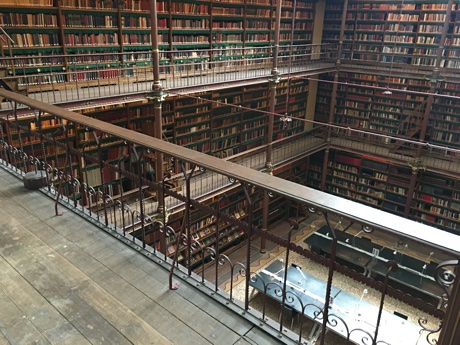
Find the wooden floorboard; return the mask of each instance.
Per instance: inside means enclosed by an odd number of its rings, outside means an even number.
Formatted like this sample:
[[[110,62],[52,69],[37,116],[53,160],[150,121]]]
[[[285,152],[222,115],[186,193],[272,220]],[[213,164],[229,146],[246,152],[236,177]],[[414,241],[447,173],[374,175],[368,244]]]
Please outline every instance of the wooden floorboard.
[[[252,324],[183,281],[178,291],[168,290],[168,272],[163,268],[68,210],[60,217],[54,216],[54,202],[39,192],[25,190],[19,180],[0,169],[0,311],[0,344],[111,344],[258,344],[263,337],[264,343],[277,343],[274,339],[264,334],[257,340],[250,340],[254,335]]]
[[[3,306],[8,304],[8,297],[20,313],[21,320],[35,326],[38,332],[43,333],[44,338],[50,340],[42,343],[81,344],[88,344],[84,337],[75,329],[69,321],[65,318],[35,289],[33,285],[29,284],[19,272],[4,259],[0,257],[0,292],[5,295],[0,303]],[[5,328],[5,334],[16,336],[16,334],[9,332],[9,328]],[[28,330],[20,333],[20,337],[30,334]],[[7,312],[2,307],[2,314]],[[8,320],[3,315],[2,320]]]
[[[46,300],[85,337],[92,343],[104,341],[113,344],[123,344],[136,343],[138,338],[143,339],[151,337],[158,338],[159,334],[145,323],[142,319],[127,311],[120,302],[95,283],[51,248],[46,245],[14,220],[12,220],[11,236],[6,235],[2,237],[4,245],[8,246],[10,250],[6,259],[28,283],[33,285],[37,292]],[[119,329],[129,328],[132,324],[136,325],[138,335],[128,332],[120,333]],[[3,211],[2,219],[9,219]],[[122,311],[124,317],[119,317]]]

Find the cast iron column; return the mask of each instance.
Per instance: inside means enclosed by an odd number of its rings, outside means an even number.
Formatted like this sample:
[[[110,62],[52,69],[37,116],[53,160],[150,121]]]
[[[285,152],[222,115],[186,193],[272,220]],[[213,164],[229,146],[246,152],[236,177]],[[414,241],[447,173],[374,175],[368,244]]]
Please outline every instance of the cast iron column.
[[[274,125],[274,117],[276,98],[276,87],[280,80],[278,68],[279,39],[280,29],[281,7],[283,1],[278,0],[276,10],[275,19],[274,47],[273,51],[271,75],[269,78],[269,105],[268,126],[267,145],[265,171],[266,173],[271,175],[273,174],[272,153],[272,148]],[[268,230],[269,195],[267,191],[264,191],[263,198],[262,228],[263,232]],[[266,243],[265,238],[261,237],[260,251],[264,254]]]
[[[337,69],[334,76],[333,86],[331,96],[331,100],[328,118],[328,123],[329,125],[334,123],[334,117],[336,102],[338,84],[341,61],[342,48],[344,37],[344,32],[346,23],[348,0],[345,0],[343,6],[340,31],[339,38],[339,44],[337,54],[337,59],[336,63]],[[331,135],[332,131],[332,127],[328,126],[327,130],[326,145],[325,153],[323,163],[323,167],[321,179],[321,184],[320,188],[323,192],[325,189],[326,180],[327,174],[327,166],[329,158]]]
[[[439,81],[441,64],[443,57],[444,46],[448,32],[452,9],[453,0],[449,0],[447,5],[446,14],[446,18],[444,22],[440,40],[441,40],[438,48],[433,72],[430,78],[430,87],[426,101],[426,105],[422,121],[419,139],[420,142],[425,141],[427,131],[434,98]],[[412,196],[413,196],[418,175],[417,173],[419,169],[423,169],[423,164],[421,160],[423,145],[418,145],[414,162],[411,162],[412,168],[417,167],[417,172],[412,173],[407,195],[407,199],[405,209],[405,216],[407,217],[410,212],[410,206],[412,202]]]
[[[154,123],[154,137],[162,141],[162,103],[167,95],[163,90],[160,80],[160,74],[159,65],[160,61],[159,57],[158,38],[157,4],[156,0],[150,0],[151,30],[153,73],[153,84],[152,91],[146,94],[148,100],[152,101],[153,105]],[[155,152],[155,179],[158,184],[162,183],[164,174],[163,169],[163,156],[160,152]],[[164,205],[163,191],[162,188],[158,188],[157,192],[158,206],[158,212],[162,213],[166,212]]]

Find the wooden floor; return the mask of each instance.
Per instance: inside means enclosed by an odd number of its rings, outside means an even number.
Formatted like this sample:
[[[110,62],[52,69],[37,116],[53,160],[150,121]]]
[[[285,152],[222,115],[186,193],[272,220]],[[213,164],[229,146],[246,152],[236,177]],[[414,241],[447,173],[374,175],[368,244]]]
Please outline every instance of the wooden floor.
[[[71,212],[66,210],[62,217],[54,216],[54,202],[39,192],[26,190],[21,181],[0,168],[0,344],[67,344],[71,345],[94,344],[276,344],[277,340],[256,327],[252,323],[208,297],[184,281],[176,292],[168,289],[168,273],[165,269]]]

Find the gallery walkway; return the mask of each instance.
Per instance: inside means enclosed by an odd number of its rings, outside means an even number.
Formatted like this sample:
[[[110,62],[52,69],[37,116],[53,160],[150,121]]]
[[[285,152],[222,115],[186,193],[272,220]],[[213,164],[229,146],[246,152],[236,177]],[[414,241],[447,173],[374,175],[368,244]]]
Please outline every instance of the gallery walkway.
[[[46,103],[54,104],[69,110],[76,110],[112,104],[146,101],[146,93],[151,92],[153,84],[153,76],[151,68],[140,70],[132,75],[108,79],[87,79],[64,83],[40,83],[30,86],[29,97]],[[161,74],[161,84],[168,94],[172,95],[185,94],[241,86],[245,86],[260,83],[267,82],[272,75],[272,67],[267,63],[256,69],[235,66],[204,71],[199,70],[188,73],[166,74]],[[302,77],[306,78],[322,73],[334,71],[337,66],[328,60],[312,60],[295,66],[279,66],[278,71],[281,78]],[[8,102],[1,102],[0,107],[0,115],[13,106]],[[50,75],[48,79],[53,80],[56,76]],[[26,113],[31,113],[31,109],[26,109]],[[123,74],[121,70],[118,74]],[[68,72],[64,74],[72,74]]]
[[[62,217],[54,217],[54,202],[40,192],[26,190],[21,181],[0,168],[0,227],[0,344],[80,344],[277,344],[278,340],[263,332],[247,319],[235,312],[223,306],[178,277],[181,287],[175,291],[168,290],[168,271],[164,268],[70,211],[66,211]]]

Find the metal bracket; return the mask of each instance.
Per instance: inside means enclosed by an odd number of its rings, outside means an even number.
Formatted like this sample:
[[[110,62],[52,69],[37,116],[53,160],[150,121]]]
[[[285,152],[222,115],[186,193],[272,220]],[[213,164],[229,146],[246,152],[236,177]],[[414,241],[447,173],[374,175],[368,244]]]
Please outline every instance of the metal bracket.
[[[423,170],[422,171],[426,169],[425,165],[422,162],[419,158],[415,158],[414,160],[408,161],[408,164],[411,168],[413,173],[417,173],[419,170]]]
[[[268,175],[273,175],[273,172],[274,168],[272,163],[271,162],[267,162],[265,166],[266,169],[262,171],[265,173],[270,174]]]
[[[166,98],[169,94],[168,93],[163,91],[164,90],[154,91],[156,90],[146,93],[146,99],[154,103],[154,105],[160,105]]]
[[[279,74],[277,73],[279,72],[274,72],[277,74],[274,74],[269,77],[268,76],[268,80],[270,84],[270,85],[275,86],[279,83],[281,78]]]

